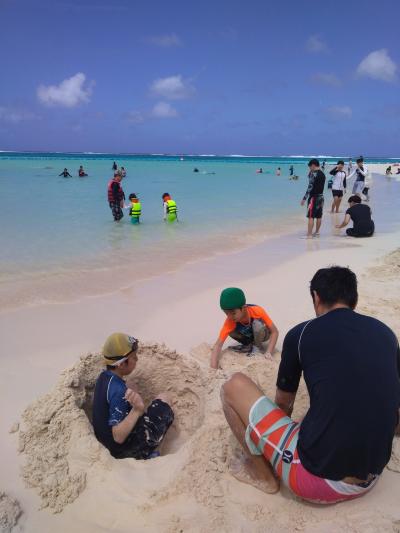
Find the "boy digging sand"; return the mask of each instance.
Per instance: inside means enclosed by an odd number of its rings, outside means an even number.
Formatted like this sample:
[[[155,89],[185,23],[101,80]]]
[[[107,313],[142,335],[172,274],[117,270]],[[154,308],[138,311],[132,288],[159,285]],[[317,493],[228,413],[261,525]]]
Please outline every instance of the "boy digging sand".
[[[129,388],[123,378],[132,373],[137,364],[138,340],[123,333],[112,333],[105,342],[102,354],[107,368],[99,376],[96,383],[93,402],[93,426],[96,437],[110,452],[114,457],[120,459],[124,458],[149,459],[161,455],[157,450],[174,419],[174,414],[170,406],[170,400],[166,394],[158,394],[146,411],[143,400],[133,384],[129,383]]]
[[[220,299],[220,306],[227,316],[227,317],[212,351],[210,367],[217,370],[223,345],[228,336],[241,343],[237,346],[232,347],[232,349],[239,352],[245,353],[250,357],[263,353],[268,359],[273,352],[279,335],[278,330],[268,315],[262,307],[256,305],[246,304],[246,299],[243,291],[239,288],[226,288],[221,292]]]

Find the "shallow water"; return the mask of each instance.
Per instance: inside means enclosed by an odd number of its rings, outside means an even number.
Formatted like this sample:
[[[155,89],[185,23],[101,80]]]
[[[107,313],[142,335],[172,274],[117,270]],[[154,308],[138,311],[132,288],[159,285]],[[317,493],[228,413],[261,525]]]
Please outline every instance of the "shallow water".
[[[304,216],[304,209],[300,208],[299,202],[306,189],[307,159],[293,158],[206,157],[185,157],[183,161],[177,156],[130,156],[97,154],[18,154],[0,153],[0,177],[3,194],[3,208],[0,213],[1,233],[1,249],[0,300],[3,304],[14,305],[44,301],[62,301],[68,297],[112,291],[136,280],[179,267],[182,263],[258,242],[263,238],[292,230]],[[112,174],[111,166],[114,159],[129,172],[122,184],[127,197],[133,191],[140,197],[142,205],[142,222],[139,227],[131,225],[126,211],[122,223],[114,223],[106,198],[107,184]],[[161,194],[168,191],[178,204],[180,223],[166,226],[162,220]],[[289,181],[289,167],[293,163],[299,181]],[[78,179],[77,170],[81,163],[90,176]],[[66,166],[74,177],[66,178],[57,176]],[[282,170],[282,176],[275,176],[277,166]],[[255,173],[258,167],[263,167],[264,174]],[[381,202],[385,204],[385,192],[383,186]],[[110,280],[110,268],[114,273]]]

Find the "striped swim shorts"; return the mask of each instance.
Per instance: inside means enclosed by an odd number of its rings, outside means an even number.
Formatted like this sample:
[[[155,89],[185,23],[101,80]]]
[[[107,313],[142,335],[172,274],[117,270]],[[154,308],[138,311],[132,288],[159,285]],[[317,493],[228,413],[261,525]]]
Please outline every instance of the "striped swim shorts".
[[[300,425],[289,417],[273,402],[265,396],[261,396],[252,406],[249,415],[249,424],[246,431],[246,442],[250,451],[254,455],[263,455],[272,466],[276,474],[294,494],[306,500],[323,504],[335,503],[356,498],[368,492],[377,482],[379,476],[374,476],[369,482],[360,484],[353,484],[321,478],[310,473],[302,465],[298,455],[297,447]]]

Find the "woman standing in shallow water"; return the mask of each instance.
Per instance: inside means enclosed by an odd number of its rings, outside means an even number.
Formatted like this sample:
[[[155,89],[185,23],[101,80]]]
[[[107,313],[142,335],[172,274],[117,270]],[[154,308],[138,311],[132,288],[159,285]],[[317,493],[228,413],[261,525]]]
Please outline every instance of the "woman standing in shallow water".
[[[339,209],[346,187],[346,173],[344,170],[344,161],[339,160],[335,168],[330,171],[330,175],[334,177],[328,182],[328,188],[331,182],[331,186],[333,199],[331,210],[331,213],[339,213]]]

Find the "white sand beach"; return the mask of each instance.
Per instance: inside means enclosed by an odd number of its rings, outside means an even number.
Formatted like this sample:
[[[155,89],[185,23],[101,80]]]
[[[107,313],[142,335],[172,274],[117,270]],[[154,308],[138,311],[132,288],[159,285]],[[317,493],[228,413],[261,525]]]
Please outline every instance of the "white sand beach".
[[[73,302],[14,309],[1,315],[1,336],[6,349],[0,381],[1,455],[0,510],[3,530],[43,533],[73,529],[76,533],[107,532],[265,532],[400,532],[400,509],[398,505],[400,486],[400,438],[395,438],[392,459],[374,490],[361,499],[331,506],[316,506],[297,500],[284,487],[278,494],[268,495],[233,478],[229,471],[229,463],[238,448],[222,413],[219,395],[221,384],[235,371],[243,371],[257,381],[268,394],[273,397],[283,338],[289,327],[314,315],[307,283],[318,268],[332,264],[348,266],[358,274],[360,295],[359,310],[381,319],[400,335],[400,232],[378,233],[371,239],[354,240],[329,234],[336,218],[326,213],[321,238],[299,243],[298,236],[285,237],[282,247],[295,243],[293,254],[283,254],[263,243],[249,249],[190,264],[179,270],[141,282],[131,289]],[[147,401],[161,389],[171,392],[176,410],[176,420],[165,445],[163,456],[149,461],[115,460],[95,439],[89,419],[91,393],[102,362],[98,353],[105,339],[113,330],[131,333],[142,341],[135,378]],[[243,287],[250,301],[264,306],[280,329],[278,348],[272,362],[262,359],[250,359],[225,350],[219,371],[209,369],[210,346],[214,342],[224,317],[217,303],[221,288],[232,285]],[[307,409],[308,397],[303,381],[295,405],[294,417],[301,417]],[[15,499],[23,512],[17,521],[18,513]]]

